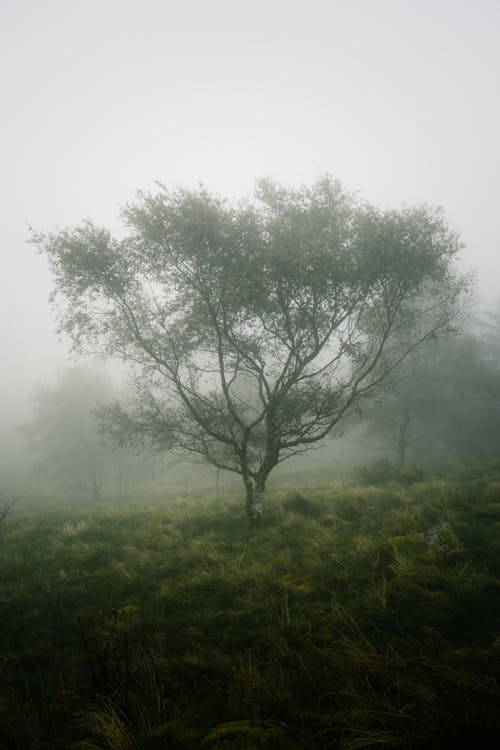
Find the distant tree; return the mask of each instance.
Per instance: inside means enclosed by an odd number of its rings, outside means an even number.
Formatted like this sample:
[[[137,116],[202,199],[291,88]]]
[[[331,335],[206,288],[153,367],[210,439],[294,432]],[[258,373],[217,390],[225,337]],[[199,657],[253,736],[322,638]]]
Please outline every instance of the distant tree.
[[[449,348],[446,355],[442,356],[447,345],[446,338],[436,342],[428,342],[423,346],[413,351],[389,378],[385,388],[363,407],[362,414],[369,441],[376,441],[379,446],[387,448],[390,453],[394,452],[400,466],[406,466],[410,447],[413,447],[414,456],[432,452],[438,444],[442,446],[446,441],[446,415],[449,410],[449,400],[453,398],[453,381],[455,374]]]
[[[22,431],[29,445],[38,456],[38,466],[48,476],[86,485],[92,498],[98,500],[101,492],[104,467],[110,460],[111,448],[105,444],[104,437],[100,432],[94,410],[98,402],[104,400],[109,401],[112,397],[112,386],[102,371],[80,367],[67,369],[63,372],[55,386],[40,385],[36,388],[33,399],[34,411],[33,418],[22,426]]]
[[[11,509],[15,503],[15,498],[0,502],[0,526],[2,525]]]
[[[48,256],[55,279],[54,297],[67,302],[60,307],[60,329],[70,335],[79,352],[87,347],[128,360],[134,373],[135,403],[127,411],[116,404],[103,412],[104,421],[119,441],[136,444],[150,443],[161,450],[175,449],[240,475],[246,490],[246,506],[251,525],[260,525],[267,479],[276,464],[308,450],[324,438],[364,398],[375,392],[410,351],[452,324],[459,299],[469,281],[455,273],[452,263],[461,245],[438,210],[422,208],[382,211],[359,203],[334,180],[326,176],[311,187],[289,189],[262,180],[253,201],[233,206],[201,189],[169,191],[162,187],[156,195],[145,194],[122,212],[130,233],[120,241],[88,221],[77,228],[46,235],[34,233],[33,241]],[[408,331],[408,349],[403,352],[394,344],[402,328]],[[252,389],[252,397],[241,396],[240,382]],[[425,288],[427,306],[418,304]]]
[[[482,316],[477,316],[472,320],[468,334],[457,340],[452,354],[453,374],[449,379],[453,390],[453,396],[447,402],[448,441],[455,454],[463,458],[477,456],[498,458],[500,454],[500,320],[497,313],[493,311]]]
[[[409,449],[416,460],[455,457],[465,458],[495,456],[500,452],[500,350],[494,328],[476,318],[475,333],[467,331],[458,336],[445,337],[438,342],[431,342],[412,353],[391,377],[387,387],[362,409],[369,440],[377,436],[377,443],[395,452],[401,465],[405,465]]]

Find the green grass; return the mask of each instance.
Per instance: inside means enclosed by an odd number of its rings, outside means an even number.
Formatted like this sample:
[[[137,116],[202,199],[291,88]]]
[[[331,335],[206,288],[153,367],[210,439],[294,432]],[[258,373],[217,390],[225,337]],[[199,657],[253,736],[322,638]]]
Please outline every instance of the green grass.
[[[56,748],[115,750],[312,748],[492,748],[500,737],[500,469],[491,465],[485,469],[467,467],[430,476],[416,470],[401,482],[393,471],[388,482],[373,483],[275,488],[268,501],[265,527],[256,534],[248,531],[240,497],[173,499],[145,507],[54,507],[23,515],[20,502],[0,529],[0,750]],[[423,533],[441,523],[445,524],[436,543],[428,547]]]

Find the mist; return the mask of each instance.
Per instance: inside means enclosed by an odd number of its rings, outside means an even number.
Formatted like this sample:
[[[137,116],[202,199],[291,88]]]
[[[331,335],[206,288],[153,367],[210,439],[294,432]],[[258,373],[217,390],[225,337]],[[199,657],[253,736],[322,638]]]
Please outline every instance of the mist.
[[[484,309],[496,305],[498,229],[496,225],[499,109],[493,93],[497,84],[499,8],[494,4],[386,2],[326,3],[255,3],[250,10],[227,2],[204,3],[116,2],[64,3],[56,0],[42,7],[32,2],[1,3],[2,64],[9,72],[3,86],[2,193],[4,212],[2,255],[5,282],[2,297],[2,442],[17,442],[16,427],[29,416],[34,383],[52,381],[68,364],[70,341],[55,334],[56,322],[47,300],[52,286],[46,263],[28,243],[28,225],[45,231],[72,225],[86,218],[120,232],[119,207],[159,181],[170,187],[203,183],[210,189],[236,199],[253,191],[256,180],[266,174],[291,185],[310,180],[327,170],[364,198],[381,206],[424,203],[443,206],[448,220],[464,240],[463,269],[477,268],[477,299]]]
[[[40,747],[207,750],[225,747],[266,749],[495,747],[500,735],[498,700],[500,637],[500,288],[498,207],[500,163],[500,5],[492,0],[322,0],[186,1],[169,0],[0,0],[2,267],[0,405],[0,746],[6,750]]]

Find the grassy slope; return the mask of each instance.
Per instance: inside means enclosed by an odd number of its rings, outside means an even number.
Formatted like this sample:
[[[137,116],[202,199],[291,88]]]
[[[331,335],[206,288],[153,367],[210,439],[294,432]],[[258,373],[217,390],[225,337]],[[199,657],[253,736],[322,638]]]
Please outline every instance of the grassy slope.
[[[9,517],[0,532],[0,750],[23,748],[125,749],[196,748],[422,748],[493,747],[500,736],[500,532],[500,470],[454,473],[454,478],[421,478],[417,483],[301,488],[301,494],[277,489],[269,502],[265,530],[249,534],[239,499],[225,497],[193,504],[181,498],[143,509],[108,507],[51,511]],[[422,533],[439,523],[447,523],[434,547],[427,547]]]

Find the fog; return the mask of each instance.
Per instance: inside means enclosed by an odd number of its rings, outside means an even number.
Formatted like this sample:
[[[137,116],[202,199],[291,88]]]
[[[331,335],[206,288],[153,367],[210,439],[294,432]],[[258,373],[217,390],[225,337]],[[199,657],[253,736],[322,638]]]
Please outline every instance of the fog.
[[[251,193],[257,179],[266,174],[288,184],[312,181],[320,172],[328,171],[369,201],[382,206],[426,203],[443,205],[448,220],[466,242],[461,262],[464,269],[477,268],[477,297],[483,307],[493,307],[498,297],[498,177],[500,164],[498,84],[500,8],[496,2],[381,0],[287,2],[276,0],[246,4],[217,0],[213,2],[129,1],[0,0],[0,58],[2,69],[1,199],[3,212],[1,254],[3,289],[1,300],[2,369],[1,374],[1,439],[6,456],[21,441],[16,427],[30,416],[35,382],[53,382],[68,364],[69,342],[57,339],[55,319],[48,302],[52,282],[45,262],[27,242],[29,225],[44,231],[72,225],[87,217],[119,232],[119,206],[159,181],[170,187],[203,183],[210,189],[233,198]]]

